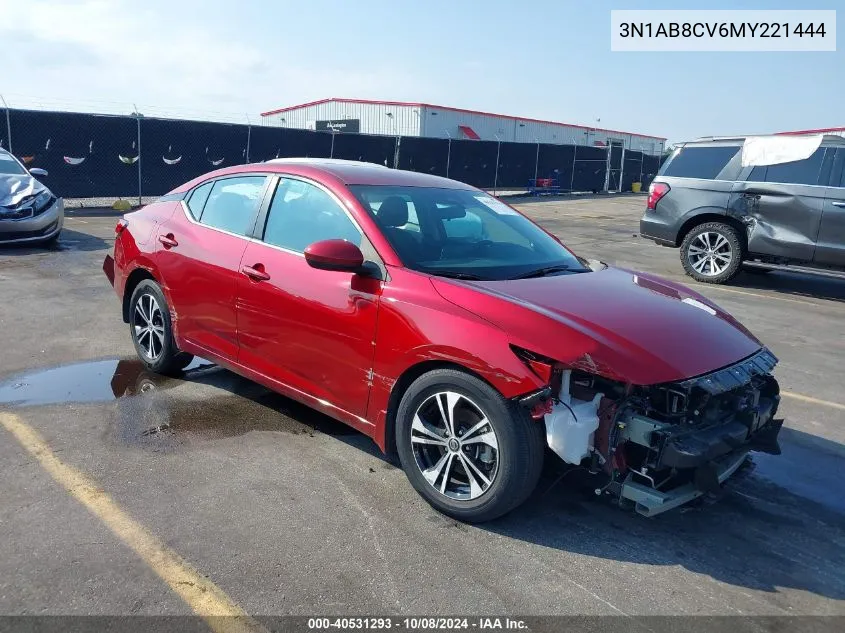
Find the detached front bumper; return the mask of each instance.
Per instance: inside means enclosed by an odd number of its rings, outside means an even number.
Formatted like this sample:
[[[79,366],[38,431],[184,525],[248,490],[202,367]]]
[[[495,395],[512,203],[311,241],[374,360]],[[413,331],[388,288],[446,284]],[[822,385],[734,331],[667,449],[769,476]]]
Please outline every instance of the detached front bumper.
[[[644,472],[630,471],[624,479],[618,491],[620,497],[635,502],[635,511],[646,516],[653,516],[682,505],[708,493],[715,492],[742,464],[750,451],[780,454],[778,439],[783,421],[772,419],[772,408],[766,411],[759,426],[752,429],[738,422],[731,422],[670,439],[665,442],[653,478]],[[681,480],[681,484],[655,485],[654,477],[665,476],[656,474],[670,472],[669,481]],[[637,417],[630,420],[636,425]]]
[[[636,512],[645,516],[654,516],[683,505],[700,497],[709,491],[702,489],[694,482],[679,487],[668,491],[662,491],[636,482],[630,473],[621,485],[620,497],[634,502]],[[736,472],[743,464],[748,454],[748,450],[741,450],[724,456],[714,461],[710,464],[718,485],[722,484]]]
[[[38,214],[23,218],[5,219],[0,214],[0,244],[19,244],[43,242],[57,236],[62,230],[64,218],[64,204],[62,198],[57,198],[50,207]]]

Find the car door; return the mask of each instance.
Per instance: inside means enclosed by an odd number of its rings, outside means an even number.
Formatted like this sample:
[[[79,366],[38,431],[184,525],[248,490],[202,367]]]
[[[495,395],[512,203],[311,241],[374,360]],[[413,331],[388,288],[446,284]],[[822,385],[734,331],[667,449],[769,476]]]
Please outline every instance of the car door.
[[[355,222],[332,193],[318,183],[284,176],[278,179],[270,204],[259,219],[255,234],[257,240],[247,245],[243,258],[237,293],[239,363],[285,386],[359,417],[365,414],[371,385],[377,313],[383,281],[379,279],[311,268],[303,257],[304,249],[315,242],[328,239],[344,239],[360,246],[367,260],[378,261],[377,255]]]
[[[727,213],[749,224],[748,249],[750,253],[808,261],[812,260],[819,231],[826,187],[818,185],[827,148],[821,146],[808,159],[774,165],[754,167],[744,179],[734,184]]]
[[[841,147],[836,149],[833,161],[829,185],[825,191],[825,198],[818,240],[815,255],[815,262],[824,265],[845,266],[845,148]]]
[[[159,227],[156,262],[168,292],[178,337],[224,360],[236,361],[238,355],[237,324],[235,305],[236,286],[240,276],[240,262],[256,220],[268,179],[266,175],[250,174],[221,178],[199,185],[187,197],[183,209]]]

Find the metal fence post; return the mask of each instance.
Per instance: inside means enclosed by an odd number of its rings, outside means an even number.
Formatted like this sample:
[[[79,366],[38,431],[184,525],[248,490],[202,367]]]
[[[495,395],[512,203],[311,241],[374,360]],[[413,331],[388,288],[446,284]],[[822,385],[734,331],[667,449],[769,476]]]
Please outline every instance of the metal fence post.
[[[497,142],[497,151],[495,168],[494,183],[494,196],[498,195],[497,194],[497,190],[498,174],[500,155],[501,141],[496,134]]]
[[[137,167],[138,185],[138,205],[142,206],[142,164],[143,160],[142,156],[141,137],[141,114],[138,109],[136,104],[133,104],[137,128],[137,138],[138,158],[137,162],[138,168]]]
[[[537,140],[537,147],[535,160],[534,181],[535,187],[536,185],[537,178],[538,176],[539,159],[540,145],[539,140]]]
[[[332,129],[331,134],[331,143],[330,154],[330,158],[333,158],[334,143],[335,137],[335,133],[334,129]]]
[[[644,155],[645,155],[643,151],[641,151],[641,157],[639,175],[639,182],[642,183],[643,181],[643,171]]]
[[[399,161],[401,146],[401,135],[396,137],[395,143],[395,147],[393,165],[393,169],[398,169]]]
[[[248,132],[247,136],[246,155],[246,164],[250,163],[250,153],[251,131],[251,122],[248,115],[247,116]]]
[[[617,189],[617,193],[621,193],[623,188],[625,155],[626,150],[623,143],[619,173]]]
[[[577,159],[577,147],[578,147],[577,143],[574,145],[573,160],[571,171],[571,175],[569,192],[570,194],[573,192],[574,184],[574,177],[575,167]]]
[[[7,138],[9,146],[8,151],[12,154],[12,140],[10,120],[10,114],[9,107],[4,97],[0,94],[0,101],[2,101],[5,110],[5,114],[7,130]]]

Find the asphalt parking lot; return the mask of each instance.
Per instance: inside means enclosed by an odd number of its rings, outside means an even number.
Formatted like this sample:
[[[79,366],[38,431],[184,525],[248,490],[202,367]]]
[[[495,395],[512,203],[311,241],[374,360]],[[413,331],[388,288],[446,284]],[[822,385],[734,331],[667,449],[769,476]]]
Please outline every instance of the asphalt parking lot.
[[[114,294],[100,268],[111,245],[116,216],[87,211],[70,214],[58,249],[0,248],[0,448],[0,614],[189,614],[194,583],[203,594],[252,614],[374,614],[845,615],[845,336],[845,282],[784,274],[742,275],[730,286],[712,287],[684,278],[676,250],[659,247],[635,236],[645,198],[630,196],[525,201],[520,208],[557,234],[578,253],[624,267],[653,272],[692,286],[738,317],[781,358],[776,373],[783,391],[783,456],[755,456],[755,465],[719,499],[647,520],[597,500],[553,466],[547,467],[538,490],[525,506],[501,520],[480,526],[461,525],[432,511],[368,438],[226,371],[198,363],[180,379],[163,379],[141,372]],[[196,580],[178,579],[161,561],[182,560]]]

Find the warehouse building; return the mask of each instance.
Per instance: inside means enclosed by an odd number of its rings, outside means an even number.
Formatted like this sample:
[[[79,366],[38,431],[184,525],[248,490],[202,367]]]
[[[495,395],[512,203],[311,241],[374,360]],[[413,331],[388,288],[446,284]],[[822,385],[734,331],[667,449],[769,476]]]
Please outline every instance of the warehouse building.
[[[587,126],[504,115],[422,103],[332,98],[286,107],[261,113],[263,125],[343,133],[356,133],[394,136],[462,139],[552,144],[584,145],[604,147],[610,144],[652,155],[662,154],[666,138]]]

